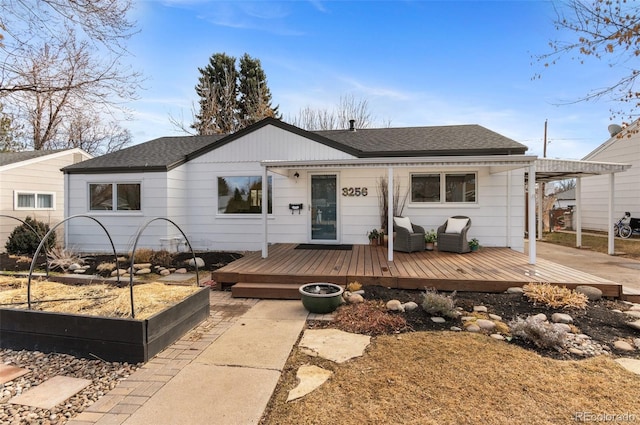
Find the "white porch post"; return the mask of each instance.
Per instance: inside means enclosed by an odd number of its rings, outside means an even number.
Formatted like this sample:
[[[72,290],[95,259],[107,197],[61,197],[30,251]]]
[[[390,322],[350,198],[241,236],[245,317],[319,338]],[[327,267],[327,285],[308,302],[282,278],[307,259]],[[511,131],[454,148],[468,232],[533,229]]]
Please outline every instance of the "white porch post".
[[[506,232],[507,240],[505,246],[510,247],[512,246],[511,237],[511,232],[512,216],[511,218],[512,210],[512,198],[511,200],[512,192],[511,188],[512,180],[512,173],[510,169],[507,173],[507,198],[506,215],[507,219],[506,228]]]
[[[613,228],[612,224],[614,221],[613,213],[614,209],[614,199],[615,177],[615,173],[610,173],[609,178],[609,188],[608,211],[608,220],[607,224],[608,230],[608,255],[614,255],[614,239]]]
[[[268,258],[268,225],[267,227],[268,219],[268,192],[269,188],[267,167],[263,165],[262,186],[262,197],[261,201],[262,209],[262,225],[263,230],[262,251],[262,258]]]
[[[543,222],[544,224],[543,210],[544,196],[545,184],[542,182],[538,188],[537,195],[537,207],[538,213],[537,218],[538,216],[537,229],[536,240],[542,239],[543,231]]]
[[[575,213],[576,233],[576,247],[580,248],[582,245],[582,217],[581,184],[581,177],[576,177],[576,186],[575,190],[576,196],[576,209]]]
[[[394,197],[393,190],[394,185],[393,182],[393,167],[388,167],[388,189],[387,187],[388,194],[388,212],[387,210],[388,217],[388,221],[387,228],[390,234],[388,236],[388,261],[391,262],[393,261],[393,201]]]
[[[529,245],[529,263],[535,266],[536,260],[536,207],[536,192],[535,188],[536,182],[536,169],[535,162],[532,162],[529,167],[528,176],[528,223]]]

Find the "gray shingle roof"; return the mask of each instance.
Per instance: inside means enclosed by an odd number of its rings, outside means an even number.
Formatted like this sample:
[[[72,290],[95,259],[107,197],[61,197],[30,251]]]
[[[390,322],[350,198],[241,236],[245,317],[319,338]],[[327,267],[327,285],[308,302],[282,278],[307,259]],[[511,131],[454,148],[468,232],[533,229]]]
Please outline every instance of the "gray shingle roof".
[[[113,171],[125,172],[130,171],[166,171],[187,161],[188,155],[214,143],[224,137],[224,135],[211,135],[209,136],[191,136],[163,137],[107,154],[98,157],[65,167],[62,171],[71,173],[80,171],[84,173],[91,172],[99,173]]]
[[[478,125],[454,125],[445,126],[393,128],[371,129],[316,131],[315,133],[345,145],[362,151],[364,156],[419,156],[442,155],[521,154],[526,151],[527,147],[513,140]]]
[[[369,129],[360,129],[356,131],[338,130],[309,132],[272,118],[267,118],[236,133],[227,135],[163,137],[66,167],[62,170],[67,173],[88,173],[150,171],[166,171],[202,154],[207,153],[263,126],[271,124],[358,157],[439,156],[523,154],[527,150],[526,146],[478,125],[470,125]]]
[[[0,152],[0,166],[3,166],[15,163],[29,160],[59,152],[64,150],[62,149],[60,150],[40,150],[36,151],[14,152]]]

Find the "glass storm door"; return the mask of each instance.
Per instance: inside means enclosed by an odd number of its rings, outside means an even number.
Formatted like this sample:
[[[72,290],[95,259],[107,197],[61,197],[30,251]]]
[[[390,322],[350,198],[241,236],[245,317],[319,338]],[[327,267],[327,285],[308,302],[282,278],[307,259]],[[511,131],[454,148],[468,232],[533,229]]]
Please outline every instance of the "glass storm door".
[[[337,242],[338,237],[337,230],[337,175],[332,174],[328,175],[311,175],[311,240],[318,242]]]

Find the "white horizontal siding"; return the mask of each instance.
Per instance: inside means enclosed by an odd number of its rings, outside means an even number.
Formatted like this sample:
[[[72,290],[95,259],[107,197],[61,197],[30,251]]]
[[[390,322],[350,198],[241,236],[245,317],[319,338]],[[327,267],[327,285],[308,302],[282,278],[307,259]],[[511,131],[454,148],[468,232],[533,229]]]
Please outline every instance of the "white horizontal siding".
[[[614,201],[614,216],[616,220],[621,217],[625,211],[630,211],[633,217],[640,217],[640,134],[635,133],[631,136],[609,141],[607,145],[589,157],[589,160],[598,161],[631,164],[631,168],[624,172],[615,174]],[[604,231],[608,230],[612,223],[608,223],[609,176],[584,177],[581,182],[582,228],[589,230],[597,230]]]
[[[24,220],[27,216],[46,223],[52,227],[64,219],[64,174],[59,170],[74,163],[78,154],[78,149],[64,152],[42,157],[9,166],[2,167],[0,174],[0,215],[6,215]],[[53,210],[14,210],[14,195],[15,191],[55,193],[55,205]],[[22,225],[18,220],[0,217],[0,251],[4,251],[7,238],[16,226]],[[57,234],[59,242],[63,243],[63,234],[62,229]],[[83,159],[89,158],[86,154],[82,154]]]
[[[198,157],[168,173],[98,175],[70,175],[70,214],[87,213],[88,182],[127,180],[143,182],[143,211],[139,214],[102,213],[93,215],[102,220],[116,241],[119,251],[130,246],[139,226],[153,217],[166,217],[174,221],[183,229],[195,250],[257,250],[261,249],[263,226],[261,215],[227,215],[218,213],[217,177],[240,176],[262,176],[261,160],[310,160],[351,158],[347,154],[272,126],[267,126],[217,149]],[[304,243],[309,241],[310,227],[310,174],[338,174],[339,243],[368,243],[367,232],[380,226],[377,185],[378,178],[387,175],[387,168],[337,168],[316,170],[291,170],[288,176],[270,173],[273,183],[273,210],[268,219],[268,242]],[[524,173],[522,169],[511,173],[511,221],[507,220],[507,173],[489,174],[487,168],[459,168],[455,171],[478,172],[478,202],[470,205],[408,205],[403,214],[428,229],[435,229],[452,215],[468,215],[473,221],[469,237],[477,237],[484,246],[509,246],[522,251],[524,247]],[[92,223],[77,223],[70,227],[70,240],[87,252],[104,251],[104,241],[97,241]],[[146,232],[138,246],[158,247],[159,239],[177,236],[179,232],[169,226],[154,223],[154,227]],[[454,171],[455,170],[396,168],[395,179],[400,182],[403,190],[408,189],[410,172]],[[368,188],[368,196],[341,196],[341,189],[346,187]],[[290,203],[303,203],[302,212],[292,214],[288,207]],[[299,173],[298,180],[292,177],[295,171]]]

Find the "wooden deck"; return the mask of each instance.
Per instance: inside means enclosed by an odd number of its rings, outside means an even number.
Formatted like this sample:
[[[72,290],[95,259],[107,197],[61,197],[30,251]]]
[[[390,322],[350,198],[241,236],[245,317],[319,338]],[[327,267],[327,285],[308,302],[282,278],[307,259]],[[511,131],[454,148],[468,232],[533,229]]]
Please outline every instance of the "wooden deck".
[[[621,297],[623,285],[542,259],[537,259],[537,265],[528,264],[528,256],[507,248],[483,248],[478,252],[463,254],[429,251],[409,253],[394,252],[394,262],[387,262],[387,247],[363,245],[354,245],[352,250],[314,250],[294,249],[297,244],[277,244],[270,247],[268,258],[263,259],[260,252],[253,252],[212,273],[212,278],[224,286],[234,284],[234,296],[242,296],[262,298],[295,298],[298,286],[312,282],[328,282],[344,285],[355,280],[364,285],[381,285],[394,288],[417,289],[433,288],[443,291],[501,292],[512,286],[521,286],[530,282],[544,282],[574,288],[579,285],[588,285],[600,288],[605,296]],[[269,286],[290,289],[289,296],[278,295],[278,291],[268,291]]]

